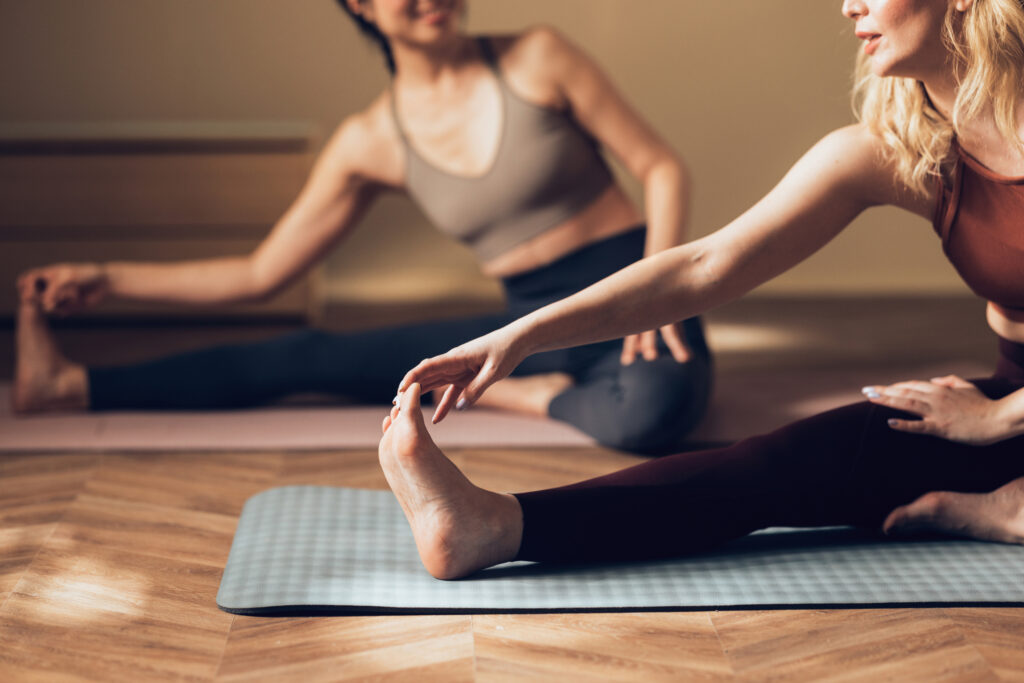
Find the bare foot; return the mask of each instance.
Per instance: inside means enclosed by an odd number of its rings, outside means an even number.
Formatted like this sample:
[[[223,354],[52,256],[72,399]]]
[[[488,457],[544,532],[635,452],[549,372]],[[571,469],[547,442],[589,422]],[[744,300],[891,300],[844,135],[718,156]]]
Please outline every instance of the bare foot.
[[[472,484],[432,441],[426,429],[420,408],[420,386],[414,383],[401,397],[401,402],[384,421],[384,434],[379,447],[380,462],[389,485],[398,499],[411,527],[422,562],[429,573],[438,579],[453,579],[463,577],[480,569],[513,559],[518,551],[522,533],[522,510],[514,496],[484,490]]]
[[[88,406],[88,388],[87,375],[83,366],[71,362],[62,355],[56,344],[45,317],[37,304],[23,302],[19,305],[16,336],[16,359],[12,400],[13,411],[20,414],[57,410],[85,410]]]
[[[979,494],[942,491],[927,493],[911,503],[893,510],[883,524],[883,531],[887,534],[912,533],[922,531],[931,531],[1005,543],[1024,544],[1024,477],[1013,481],[989,493]]]
[[[490,407],[544,417],[548,416],[548,406],[554,398],[573,385],[573,378],[565,373],[556,372],[520,377],[509,377],[495,383],[489,387],[476,403],[476,405]]]

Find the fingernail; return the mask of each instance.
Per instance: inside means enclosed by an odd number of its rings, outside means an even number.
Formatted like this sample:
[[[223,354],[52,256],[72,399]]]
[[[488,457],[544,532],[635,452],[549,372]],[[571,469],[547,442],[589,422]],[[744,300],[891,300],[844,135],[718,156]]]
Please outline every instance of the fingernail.
[[[898,424],[898,420],[894,418],[891,418],[887,420],[887,424],[891,427],[893,427],[897,425]]]
[[[461,398],[457,401],[456,406],[456,410],[457,410],[461,411],[465,409],[467,405],[467,403],[466,399],[462,398]]]
[[[871,387],[864,387],[861,392],[868,398],[879,398],[880,394],[875,388]]]

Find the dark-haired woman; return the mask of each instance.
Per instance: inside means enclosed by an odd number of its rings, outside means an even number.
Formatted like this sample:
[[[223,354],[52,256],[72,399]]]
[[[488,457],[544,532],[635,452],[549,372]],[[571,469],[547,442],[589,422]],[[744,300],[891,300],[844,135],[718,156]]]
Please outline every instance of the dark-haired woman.
[[[509,37],[472,37],[461,32],[462,0],[342,0],[342,7],[381,44],[393,74],[392,85],[363,111],[345,120],[329,141],[301,195],[261,245],[249,256],[199,262],[59,264],[23,274],[14,401],[18,411],[237,407],[263,403],[297,391],[333,392],[369,402],[389,401],[403,372],[422,358],[439,353],[586,287],[638,259],[682,243],[687,212],[688,180],[682,161],[624,101],[590,59],[552,29],[537,28]],[[149,301],[203,304],[256,300],[273,295],[319,259],[356,224],[377,194],[385,190],[405,190],[441,230],[465,242],[476,253],[484,272],[502,280],[508,299],[507,313],[342,336],[311,330],[259,343],[202,350],[129,367],[89,368],[67,361],[52,342],[42,314],[76,310],[110,297]],[[609,446],[640,452],[675,448],[704,411],[710,386],[710,359],[697,318],[615,341],[537,356],[491,394],[490,406],[564,419]],[[600,145],[616,155],[645,186],[647,222],[615,182],[599,151]]]

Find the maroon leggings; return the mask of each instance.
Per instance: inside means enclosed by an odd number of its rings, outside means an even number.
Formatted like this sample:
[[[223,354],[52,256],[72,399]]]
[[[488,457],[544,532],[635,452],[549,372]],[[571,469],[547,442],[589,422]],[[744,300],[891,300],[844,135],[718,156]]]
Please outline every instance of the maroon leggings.
[[[886,419],[908,414],[865,402],[842,407],[724,448],[685,453],[654,460],[604,476],[558,488],[516,495],[524,514],[523,538],[517,559],[539,561],[637,560],[676,556],[707,549],[765,527],[850,525],[877,529],[892,510],[930,491],[988,492],[1024,475],[1024,436],[981,447],[965,445],[930,436],[909,434],[890,429]],[[993,378],[972,381],[988,398],[998,399],[1024,386],[1024,345],[1000,340],[1001,360]]]

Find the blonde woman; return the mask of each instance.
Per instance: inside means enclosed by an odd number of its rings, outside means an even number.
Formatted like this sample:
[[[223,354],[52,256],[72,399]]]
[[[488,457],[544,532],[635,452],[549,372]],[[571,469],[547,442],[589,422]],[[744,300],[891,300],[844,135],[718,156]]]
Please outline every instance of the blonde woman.
[[[638,559],[678,555],[704,549],[770,525],[855,525],[897,533],[923,528],[1003,542],[1024,543],[1024,263],[1024,4],[1019,0],[845,0],[843,9],[863,43],[859,86],[861,123],[833,132],[812,148],[762,201],[717,233],[635,264],[589,288],[413,369],[402,382],[398,408],[385,420],[380,452],[383,469],[409,520],[425,567],[436,576],[451,579],[506,560],[567,561]],[[868,401],[831,411],[723,449],[675,455],[567,487],[514,495],[475,488],[429,440],[415,411],[420,391],[449,385],[434,419],[442,419],[450,406],[471,403],[530,353],[618,336],[690,316],[736,298],[796,264],[828,242],[866,208],[883,204],[896,205],[932,221],[948,256],[968,284],[989,301],[987,320],[1000,339],[1001,359],[993,377],[969,382],[952,376],[864,388]]]
[[[64,264],[32,270],[22,276],[14,402],[17,410],[208,409],[254,406],[302,391],[338,394],[366,403],[387,403],[404,372],[420,359],[441,353],[588,286],[634,261],[685,241],[689,180],[681,159],[628,104],[593,61],[556,31],[541,26],[510,36],[474,36],[462,30],[466,0],[337,0],[341,8],[382,51],[393,81],[365,110],[348,117],[328,143],[303,192],[254,253],[237,258],[173,263]],[[254,343],[199,350],[139,364],[89,368],[66,359],[52,341],[42,313],[60,313],[91,306],[108,297],[198,305],[257,300],[273,295],[310,267],[353,229],[378,195],[389,190],[409,194],[442,231],[464,242],[477,256],[482,270],[502,282],[508,309],[503,313],[349,334],[310,330]],[[697,318],[612,341],[536,356],[488,396],[491,407],[563,419],[608,446],[633,451],[673,452],[705,411],[711,383],[711,358]],[[640,212],[611,174],[601,150],[611,152],[644,184],[646,211]]]

